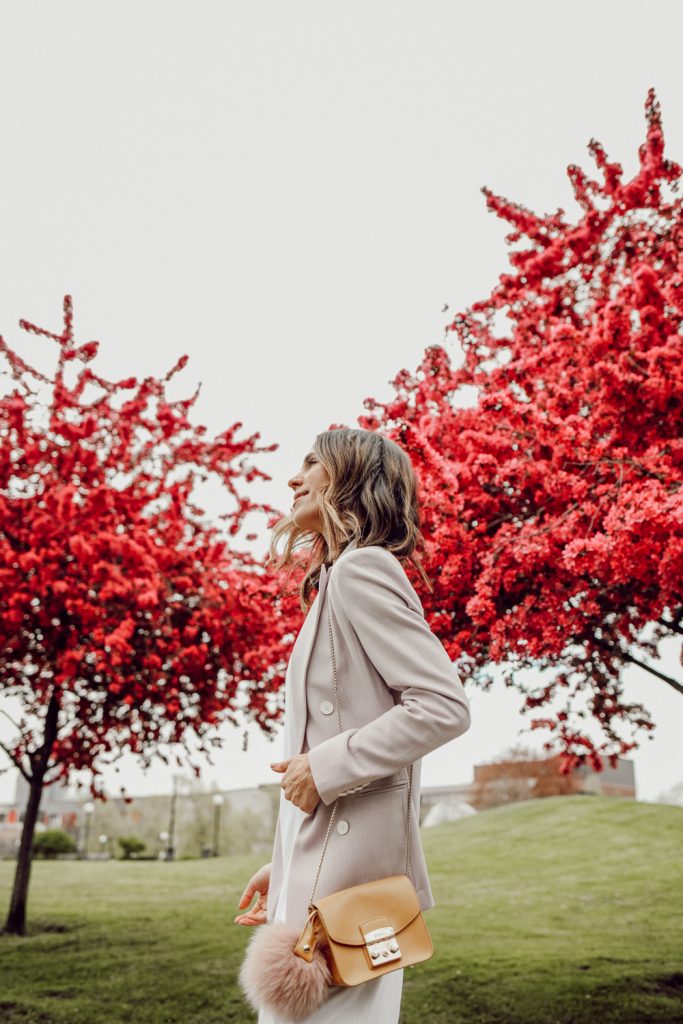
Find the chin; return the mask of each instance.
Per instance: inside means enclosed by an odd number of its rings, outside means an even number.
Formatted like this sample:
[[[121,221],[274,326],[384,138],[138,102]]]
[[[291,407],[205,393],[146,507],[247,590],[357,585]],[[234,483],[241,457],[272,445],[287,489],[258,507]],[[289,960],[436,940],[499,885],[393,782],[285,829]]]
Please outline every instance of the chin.
[[[304,530],[312,530],[316,529],[315,522],[315,517],[308,512],[297,507],[300,503],[299,501],[294,508],[292,514],[293,521],[298,527]]]

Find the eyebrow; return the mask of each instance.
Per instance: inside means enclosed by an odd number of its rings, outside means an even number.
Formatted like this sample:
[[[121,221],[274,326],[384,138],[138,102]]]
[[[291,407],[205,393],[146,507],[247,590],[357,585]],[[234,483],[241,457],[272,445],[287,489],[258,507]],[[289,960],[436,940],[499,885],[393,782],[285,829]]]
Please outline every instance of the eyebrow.
[[[315,457],[314,453],[310,452],[304,457],[303,464],[306,465],[310,463]]]

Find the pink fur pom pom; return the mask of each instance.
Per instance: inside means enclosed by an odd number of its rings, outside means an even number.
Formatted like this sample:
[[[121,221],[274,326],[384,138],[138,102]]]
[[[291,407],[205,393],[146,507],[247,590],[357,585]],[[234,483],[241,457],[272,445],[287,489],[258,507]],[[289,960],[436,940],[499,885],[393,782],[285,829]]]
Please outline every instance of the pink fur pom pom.
[[[293,1021],[301,1020],[315,1011],[329,996],[331,980],[328,964],[319,947],[315,949],[313,958],[310,964],[293,952],[301,931],[282,922],[272,922],[268,924],[258,926],[248,945],[239,975],[240,985],[250,1005],[257,1011],[265,1007]]]

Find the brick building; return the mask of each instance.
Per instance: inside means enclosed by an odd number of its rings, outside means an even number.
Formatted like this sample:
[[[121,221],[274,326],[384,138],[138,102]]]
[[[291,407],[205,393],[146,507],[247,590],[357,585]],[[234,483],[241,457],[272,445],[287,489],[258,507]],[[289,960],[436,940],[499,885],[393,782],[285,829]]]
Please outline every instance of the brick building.
[[[546,758],[532,758],[516,757],[474,766],[474,777],[470,789],[470,803],[478,809],[516,801],[559,795],[586,794],[636,799],[635,768],[632,760],[619,757],[614,769],[606,762],[602,772],[595,772],[587,765],[580,765],[567,775],[559,775],[559,754]]]

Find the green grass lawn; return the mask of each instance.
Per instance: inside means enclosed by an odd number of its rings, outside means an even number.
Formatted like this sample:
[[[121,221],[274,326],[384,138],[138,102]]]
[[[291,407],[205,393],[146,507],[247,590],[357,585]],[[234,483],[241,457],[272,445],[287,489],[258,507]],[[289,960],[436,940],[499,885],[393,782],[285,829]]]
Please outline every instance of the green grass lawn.
[[[683,809],[626,800],[575,796],[537,800],[490,810],[470,818],[422,831],[437,906],[425,914],[436,952],[430,961],[405,972],[402,1024],[634,1024],[683,1021]],[[0,1022],[7,1024],[220,1024],[256,1020],[243,1003],[234,978],[251,931],[232,924],[242,887],[263,856],[180,862],[34,862],[29,903],[29,935],[22,939],[0,935]],[[6,910],[14,864],[1,862],[0,887]]]

